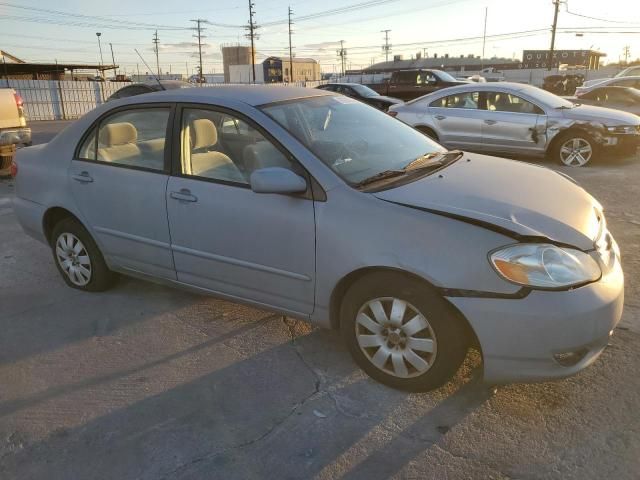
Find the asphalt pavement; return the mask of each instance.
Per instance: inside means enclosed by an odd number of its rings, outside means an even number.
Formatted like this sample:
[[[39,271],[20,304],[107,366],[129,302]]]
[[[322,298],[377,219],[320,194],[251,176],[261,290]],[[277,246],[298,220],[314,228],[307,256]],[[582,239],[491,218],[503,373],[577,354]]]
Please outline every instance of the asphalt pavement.
[[[24,235],[11,209],[12,181],[0,181],[0,479],[17,479],[335,479],[431,478],[438,479],[636,479],[640,476],[640,214],[640,158],[601,162],[589,168],[565,169],[603,203],[611,230],[621,246],[627,285],[624,318],[606,351],[591,367],[570,379],[538,384],[501,386],[495,389],[481,382],[480,358],[472,353],[453,382],[427,394],[409,394],[393,390],[368,379],[353,363],[336,332],[314,329],[308,324],[268,312],[125,278],[111,291],[94,295],[67,288],[56,271],[49,249]],[[55,122],[32,123],[35,142],[44,142],[65,125]]]

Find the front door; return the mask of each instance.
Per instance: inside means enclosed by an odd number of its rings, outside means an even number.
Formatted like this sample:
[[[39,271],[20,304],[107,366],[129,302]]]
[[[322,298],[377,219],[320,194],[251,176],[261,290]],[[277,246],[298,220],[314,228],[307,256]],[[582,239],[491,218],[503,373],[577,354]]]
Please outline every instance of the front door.
[[[540,154],[545,151],[546,141],[546,117],[540,108],[527,100],[512,94],[504,92],[486,92],[486,110],[483,110],[482,133],[482,141],[485,149],[492,152],[510,154]]]
[[[168,178],[170,153],[165,152],[167,131],[172,107],[143,105],[120,110],[104,118],[86,137],[69,169],[70,183],[73,195],[84,220],[98,243],[109,264],[157,276],[174,279],[175,275],[170,247],[165,195]]]
[[[243,299],[294,313],[308,315],[313,312],[315,271],[315,226],[313,201],[305,195],[255,194],[248,185],[251,171],[260,168],[278,166],[295,169],[293,161],[244,118],[231,112],[200,108],[184,108],[181,115],[180,128],[181,147],[175,175],[170,178],[167,191],[168,214],[174,258],[178,281],[239,299]],[[224,138],[227,134],[233,135],[233,143]],[[229,123],[233,118],[235,125]]]
[[[479,108],[479,92],[462,92],[443,97],[433,101],[429,106],[428,110],[433,120],[433,124],[439,138],[439,142],[449,148],[459,148],[472,151],[482,150],[482,119],[483,113]]]

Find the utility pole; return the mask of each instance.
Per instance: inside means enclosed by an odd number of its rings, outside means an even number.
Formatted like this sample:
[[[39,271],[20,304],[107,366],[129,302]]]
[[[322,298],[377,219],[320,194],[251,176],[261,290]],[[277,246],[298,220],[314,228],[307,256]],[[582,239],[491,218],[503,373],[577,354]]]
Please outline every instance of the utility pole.
[[[486,39],[487,23],[488,11],[488,7],[485,7],[484,31],[483,36],[482,52],[481,61],[481,70],[485,69],[484,68],[485,50]]]
[[[628,64],[628,59],[630,55],[630,46],[628,45],[626,45],[623,50],[624,60],[625,58],[625,64]]]
[[[196,27],[193,29],[197,32],[192,36],[197,39],[198,43],[199,63],[199,74],[198,81],[199,87],[204,81],[203,73],[202,52],[202,38],[207,38],[201,34],[204,29],[200,24],[208,22],[200,18],[191,20],[191,21],[196,23]]]
[[[114,67],[114,71],[117,78],[117,76],[118,72],[116,68],[115,70],[115,61],[114,54],[113,50],[112,43],[109,43],[112,57],[112,62]]]
[[[290,64],[289,72],[290,72],[289,79],[290,77],[290,83],[293,82],[294,78],[293,71],[293,66],[292,43],[291,37],[292,33],[292,25],[291,16],[293,12],[290,6],[288,8],[288,28],[289,42]]]
[[[158,78],[162,77],[161,76],[161,72],[159,64],[159,40],[157,30],[156,30],[154,34],[152,42],[153,42],[154,46],[155,55],[156,57],[157,71]]]
[[[391,46],[389,43],[389,32],[392,31],[388,29],[386,30],[382,30],[381,32],[385,34],[385,43],[382,47],[382,50],[385,54],[385,61],[388,62],[388,57],[389,53],[391,50]]]
[[[549,55],[548,72],[552,69],[555,41],[556,32],[558,15],[559,12],[560,0],[553,0],[554,7],[554,16],[552,28],[552,34]]]
[[[256,79],[255,70],[255,41],[258,37],[255,32],[259,28],[256,24],[253,18],[255,14],[255,10],[254,9],[255,5],[252,0],[248,0],[249,10],[249,22],[247,27],[245,27],[249,33],[245,36],[250,39],[251,45],[252,72],[253,74],[252,83],[255,83]]]
[[[346,56],[347,52],[344,47],[344,40],[340,40],[340,48],[337,52],[339,59],[340,57],[341,65],[341,74],[343,78],[345,75],[345,70]]]

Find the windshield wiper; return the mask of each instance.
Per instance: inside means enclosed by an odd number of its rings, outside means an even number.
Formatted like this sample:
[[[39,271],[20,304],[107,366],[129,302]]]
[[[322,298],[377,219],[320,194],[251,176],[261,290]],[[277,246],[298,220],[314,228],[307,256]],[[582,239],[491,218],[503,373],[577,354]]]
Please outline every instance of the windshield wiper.
[[[406,174],[406,170],[386,170],[366,178],[359,182],[355,184],[355,187],[361,187],[382,180],[395,177],[402,176]]]
[[[452,150],[445,152],[431,152],[417,158],[405,166],[403,170],[408,171],[425,168],[429,168],[441,166],[448,162],[454,161],[460,158],[464,153],[459,150]]]
[[[434,168],[439,168],[460,158],[464,152],[457,150],[452,150],[445,152],[431,152],[417,158],[401,169],[397,170],[386,170],[364,179],[355,185],[356,188],[380,181],[409,174],[418,171]]]

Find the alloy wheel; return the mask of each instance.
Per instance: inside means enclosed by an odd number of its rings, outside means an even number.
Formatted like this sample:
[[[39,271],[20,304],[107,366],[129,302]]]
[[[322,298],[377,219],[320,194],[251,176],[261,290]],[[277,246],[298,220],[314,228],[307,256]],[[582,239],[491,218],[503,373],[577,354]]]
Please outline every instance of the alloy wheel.
[[[388,374],[400,378],[407,378],[416,377],[425,373],[434,363],[437,352],[437,344],[434,332],[425,316],[411,304],[401,299],[393,297],[383,297],[368,301],[358,311],[355,324],[357,343],[368,360],[379,369]]]
[[[563,143],[560,149],[560,159],[562,163],[568,166],[583,166],[590,161],[593,154],[593,149],[590,143],[585,139],[577,137],[570,139]]]
[[[79,238],[71,233],[66,232],[60,234],[56,242],[56,258],[62,270],[73,284],[77,286],[85,286],[90,282],[92,273],[92,265],[86,248]]]

